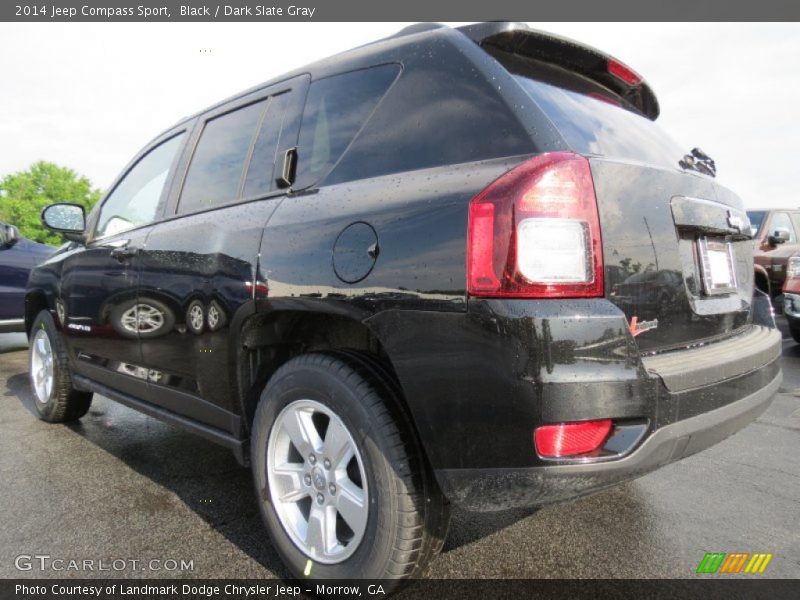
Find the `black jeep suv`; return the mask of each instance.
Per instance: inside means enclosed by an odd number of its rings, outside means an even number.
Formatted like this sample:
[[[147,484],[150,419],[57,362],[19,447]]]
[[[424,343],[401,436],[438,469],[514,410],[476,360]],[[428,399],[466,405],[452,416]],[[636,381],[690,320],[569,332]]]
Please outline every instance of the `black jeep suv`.
[[[296,71],[213,106],[163,132],[136,156],[88,218],[74,205],[54,204],[43,211],[43,222],[73,242],[32,272],[27,292],[26,323],[31,340],[30,369],[37,410],[46,422],[81,418],[95,392],[229,447],[241,463],[251,465],[259,504],[274,545],[296,576],[398,578],[417,576],[442,546],[452,503],[477,511],[543,504],[597,491],[699,451],[739,430],[764,411],[780,384],[780,336],[753,308],[753,242],[741,201],[672,141],[654,123],[659,111],[653,91],[634,70],[597,50],[514,24],[491,22],[456,29],[426,24]]]

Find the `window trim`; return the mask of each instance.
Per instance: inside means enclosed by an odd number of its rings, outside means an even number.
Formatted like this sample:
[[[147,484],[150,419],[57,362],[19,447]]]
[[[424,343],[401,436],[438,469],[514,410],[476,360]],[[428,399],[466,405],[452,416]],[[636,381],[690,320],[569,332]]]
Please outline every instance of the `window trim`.
[[[194,127],[190,120],[177,129],[172,129],[160,135],[140,150],[117,177],[98,204],[97,211],[87,229],[87,245],[100,241],[113,238],[125,233],[139,230],[152,225],[161,221],[165,215],[168,207],[171,187],[180,161],[190,137],[183,141],[177,150],[170,165],[167,177],[161,192],[154,217],[150,222],[139,225],[123,232],[100,236],[96,235],[101,213],[107,202],[127,176],[131,173],[147,155],[160,146],[181,135],[188,134]]]

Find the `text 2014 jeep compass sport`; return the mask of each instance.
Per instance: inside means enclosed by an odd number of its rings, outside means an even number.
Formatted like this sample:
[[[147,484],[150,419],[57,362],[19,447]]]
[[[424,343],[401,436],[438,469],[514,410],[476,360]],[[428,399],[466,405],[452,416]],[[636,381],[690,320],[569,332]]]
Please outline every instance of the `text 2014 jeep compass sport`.
[[[44,210],[43,221],[73,242],[32,272],[25,301],[32,384],[40,417],[53,423],[83,416],[95,392],[228,446],[252,469],[263,518],[273,543],[294,574],[316,577],[404,578],[418,575],[443,544],[451,503],[479,510],[542,504],[586,494],[647,472],[720,441],[760,415],[779,387],[780,334],[754,316],[751,230],[740,199],[713,179],[713,162],[698,149],[687,155],[654,124],[659,111],[653,91],[634,70],[596,50],[515,24],[491,23],[454,29],[426,24],[307,67],[211,107],[158,136],[133,160],[87,219],[79,207],[57,203]]]

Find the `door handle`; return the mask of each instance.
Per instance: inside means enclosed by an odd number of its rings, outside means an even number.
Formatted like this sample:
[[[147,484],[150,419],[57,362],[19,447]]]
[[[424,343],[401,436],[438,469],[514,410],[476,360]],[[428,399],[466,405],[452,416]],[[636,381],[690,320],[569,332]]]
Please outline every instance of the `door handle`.
[[[276,182],[279,188],[288,188],[294,183],[297,163],[297,146],[286,150],[284,154],[283,162],[280,174],[276,179]]]
[[[123,246],[118,248],[113,249],[110,253],[110,257],[116,260],[121,263],[137,255],[139,251],[138,247]]]

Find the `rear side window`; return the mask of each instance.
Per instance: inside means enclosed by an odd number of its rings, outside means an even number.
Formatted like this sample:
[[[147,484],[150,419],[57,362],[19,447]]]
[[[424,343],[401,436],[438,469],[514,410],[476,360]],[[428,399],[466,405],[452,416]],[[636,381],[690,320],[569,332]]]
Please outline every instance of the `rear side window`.
[[[399,73],[400,65],[390,64],[338,75],[319,80],[311,84],[303,115],[300,136],[297,180],[305,186],[318,181],[330,171],[368,118]]]
[[[192,212],[234,202],[238,199],[242,177],[246,162],[268,100],[263,100],[207,121],[191,161],[184,185],[178,209],[180,213]]]
[[[273,172],[276,159],[276,153],[285,122],[287,111],[292,94],[288,91],[287,92],[271,97],[267,105],[263,119],[261,129],[255,141],[242,195],[245,199],[268,193],[276,188]]]
[[[506,58],[499,53],[496,57],[512,73],[517,81],[551,121],[574,151],[580,154],[602,156],[635,161],[651,165],[677,169],[678,163],[686,152],[653,121],[641,115],[623,100],[601,86],[581,76],[562,69],[531,60],[523,60],[518,57]]]

